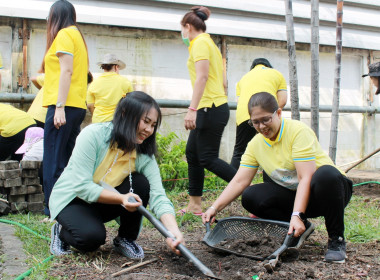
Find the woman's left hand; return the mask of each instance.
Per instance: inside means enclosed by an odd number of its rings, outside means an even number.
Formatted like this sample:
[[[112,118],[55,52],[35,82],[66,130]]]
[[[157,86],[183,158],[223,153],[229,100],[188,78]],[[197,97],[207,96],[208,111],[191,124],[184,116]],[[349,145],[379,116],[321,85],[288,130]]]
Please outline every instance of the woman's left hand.
[[[186,130],[194,130],[196,127],[196,120],[197,112],[189,109],[186,115],[184,121],[185,119],[185,126]]]
[[[292,216],[290,223],[290,225],[289,229],[288,234],[291,234],[294,230],[294,237],[299,237],[305,230],[306,229],[304,223],[296,216]]]
[[[169,247],[175,254],[180,255],[181,255],[181,253],[177,248],[177,247],[180,243],[184,244],[184,239],[182,233],[178,231],[179,232],[173,233],[175,236],[175,240],[174,240],[171,238],[166,238],[166,242]]]

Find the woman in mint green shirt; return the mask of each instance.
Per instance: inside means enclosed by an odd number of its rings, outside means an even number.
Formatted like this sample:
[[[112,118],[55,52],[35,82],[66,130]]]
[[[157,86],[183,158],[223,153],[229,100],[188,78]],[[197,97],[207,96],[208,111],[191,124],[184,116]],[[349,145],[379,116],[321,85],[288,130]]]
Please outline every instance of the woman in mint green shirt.
[[[53,255],[61,255],[70,253],[70,246],[84,252],[96,250],[101,245],[105,243],[106,235],[105,223],[120,216],[120,226],[118,235],[114,240],[115,250],[128,257],[138,259],[144,257],[143,249],[136,242],[140,230],[142,215],[135,209],[141,205],[147,206],[148,202],[151,210],[175,236],[177,240],[167,239],[168,246],[176,253],[180,254],[176,247],[182,241],[183,237],[177,226],[173,205],[167,197],[163,188],[158,166],[154,157],[156,149],[156,131],[161,121],[161,114],[159,106],[154,99],[145,93],[136,91],[129,94],[119,102],[112,123],[100,123],[87,126],[79,135],[69,163],[55,185],[49,201],[49,206],[52,220],[56,219],[57,223],[52,226],[51,251]],[[102,187],[105,183],[114,187],[119,193],[113,192]],[[137,203],[128,202],[129,196],[135,196]]]

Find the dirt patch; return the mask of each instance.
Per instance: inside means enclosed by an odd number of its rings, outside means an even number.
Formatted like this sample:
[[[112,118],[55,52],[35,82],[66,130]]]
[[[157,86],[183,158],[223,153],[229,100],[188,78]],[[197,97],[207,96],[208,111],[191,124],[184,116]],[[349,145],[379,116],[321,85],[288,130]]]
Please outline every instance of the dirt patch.
[[[378,184],[368,184],[364,185],[358,186],[353,187],[353,194],[357,196],[367,197],[370,199],[375,199],[379,200],[380,196],[380,185]]]
[[[204,235],[204,230],[202,225],[193,232],[185,234],[187,248],[219,277],[226,279],[252,279],[252,276],[257,275],[262,279],[353,279],[376,279],[380,273],[380,264],[378,256],[380,249],[380,242],[373,242],[365,244],[347,244],[347,251],[348,258],[345,264],[330,264],[323,261],[326,248],[325,243],[328,237],[322,232],[316,232],[303,244],[298,261],[287,262],[285,257],[281,257],[274,273],[270,274],[264,269],[262,262],[243,257],[218,252],[208,247],[201,242]],[[159,233],[154,229],[144,229],[138,240],[145,250],[145,261],[158,257],[158,261],[136,269],[113,279],[145,280],[156,279],[178,280],[187,279],[207,279],[195,266],[182,257],[178,257],[169,251]],[[60,276],[66,279],[112,279],[111,274],[120,271],[122,265],[130,260],[113,251],[111,242],[115,233],[109,231],[109,239],[106,244],[93,254],[74,254],[75,262],[72,255],[54,259],[49,276]],[[139,263],[137,261],[130,265]]]
[[[248,239],[249,240],[243,239],[227,239],[222,241],[214,246],[222,250],[228,250],[233,252],[237,252],[239,254],[251,256],[263,257],[265,258],[272,254],[276,250],[280,247],[282,243],[282,239],[270,236],[264,236],[260,237],[256,236]]]

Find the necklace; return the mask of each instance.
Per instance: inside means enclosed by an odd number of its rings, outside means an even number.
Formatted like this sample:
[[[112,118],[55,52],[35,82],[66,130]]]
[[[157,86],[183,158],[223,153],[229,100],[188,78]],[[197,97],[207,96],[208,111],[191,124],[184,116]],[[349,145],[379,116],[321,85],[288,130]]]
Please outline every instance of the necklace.
[[[130,152],[129,155],[129,177],[130,189],[130,193],[133,193],[134,191],[134,190],[132,186],[132,180],[131,163],[131,153],[133,152]],[[112,168],[115,164],[117,162],[118,156],[120,151],[118,151],[113,161],[113,162],[105,174],[100,181],[104,181],[105,177],[111,172]],[[126,172],[125,170],[124,172]]]

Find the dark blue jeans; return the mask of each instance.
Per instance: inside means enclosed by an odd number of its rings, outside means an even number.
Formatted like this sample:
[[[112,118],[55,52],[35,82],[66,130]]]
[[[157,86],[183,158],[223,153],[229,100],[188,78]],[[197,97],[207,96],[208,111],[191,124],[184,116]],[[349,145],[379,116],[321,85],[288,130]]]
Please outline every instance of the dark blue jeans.
[[[50,195],[54,185],[66,166],[72,153],[76,139],[80,131],[80,126],[85,117],[86,111],[85,109],[73,107],[65,107],[66,124],[57,129],[55,128],[54,123],[55,106],[51,104],[48,108],[46,118],[44,132],[44,144],[43,167],[43,186],[45,198],[45,214],[50,215],[48,208]]]
[[[231,181],[237,170],[223,160],[219,158],[219,151],[222,135],[229,118],[229,108],[227,103],[218,107],[206,108],[199,109],[197,112],[196,129],[191,131],[188,140],[186,148],[186,156],[188,164],[189,186],[189,196],[202,196],[204,180],[204,168],[212,172],[227,182]]]

